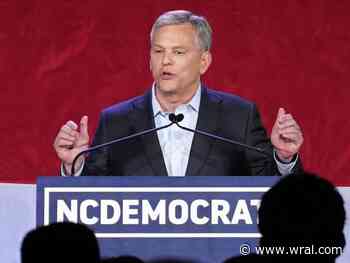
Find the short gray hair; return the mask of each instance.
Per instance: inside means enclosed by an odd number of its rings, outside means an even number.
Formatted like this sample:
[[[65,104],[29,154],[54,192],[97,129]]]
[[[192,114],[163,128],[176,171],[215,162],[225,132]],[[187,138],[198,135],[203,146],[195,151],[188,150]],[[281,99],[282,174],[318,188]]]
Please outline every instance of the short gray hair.
[[[151,41],[152,43],[154,32],[163,26],[170,25],[176,25],[180,24],[189,23],[193,26],[196,31],[200,46],[203,50],[207,51],[211,48],[212,38],[212,30],[208,22],[204,17],[196,15],[189,11],[183,10],[175,10],[166,12],[159,16],[153,25],[150,35]]]

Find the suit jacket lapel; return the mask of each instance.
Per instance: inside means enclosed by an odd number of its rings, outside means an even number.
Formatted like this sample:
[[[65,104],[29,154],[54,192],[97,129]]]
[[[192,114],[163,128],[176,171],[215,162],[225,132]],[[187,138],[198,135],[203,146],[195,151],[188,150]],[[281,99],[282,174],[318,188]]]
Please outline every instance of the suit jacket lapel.
[[[201,100],[200,104],[199,113],[196,129],[210,133],[215,134],[217,130],[218,120],[220,116],[220,107],[221,99],[211,93],[206,87],[202,87],[201,96]],[[193,140],[191,148],[189,160],[186,172],[186,176],[196,175],[200,175],[199,173],[201,168],[206,162],[213,144],[214,139],[208,138],[201,135],[195,134]]]
[[[148,129],[154,128],[155,126],[152,107],[152,98],[151,89],[143,96],[139,97],[134,103],[134,110],[130,117],[132,122],[132,126],[135,128],[135,132],[139,132]],[[155,131],[154,133],[143,136],[140,139],[144,147],[144,151],[149,163],[154,171],[155,175],[167,175],[167,171],[161,149],[158,139],[157,133]]]

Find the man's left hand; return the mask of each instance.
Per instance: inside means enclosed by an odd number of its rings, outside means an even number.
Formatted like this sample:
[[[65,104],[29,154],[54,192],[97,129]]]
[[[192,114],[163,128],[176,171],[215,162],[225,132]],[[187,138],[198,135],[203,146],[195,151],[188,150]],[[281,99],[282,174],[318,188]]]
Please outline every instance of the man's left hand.
[[[283,161],[291,161],[293,157],[299,150],[303,142],[303,137],[302,132],[299,126],[291,114],[287,114],[284,108],[279,108],[276,120],[271,133],[271,142],[274,147],[279,158]]]

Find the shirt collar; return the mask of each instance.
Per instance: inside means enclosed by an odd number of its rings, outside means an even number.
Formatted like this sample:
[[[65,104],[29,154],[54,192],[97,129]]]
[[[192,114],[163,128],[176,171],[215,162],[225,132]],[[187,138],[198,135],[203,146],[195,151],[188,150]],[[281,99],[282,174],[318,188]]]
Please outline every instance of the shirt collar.
[[[199,110],[201,95],[201,84],[199,84],[199,85],[196,92],[192,98],[188,103],[184,104],[190,106],[194,111],[198,112]],[[154,116],[155,117],[159,114],[163,114],[165,113],[162,109],[156,97],[155,92],[155,82],[152,86],[152,104]]]

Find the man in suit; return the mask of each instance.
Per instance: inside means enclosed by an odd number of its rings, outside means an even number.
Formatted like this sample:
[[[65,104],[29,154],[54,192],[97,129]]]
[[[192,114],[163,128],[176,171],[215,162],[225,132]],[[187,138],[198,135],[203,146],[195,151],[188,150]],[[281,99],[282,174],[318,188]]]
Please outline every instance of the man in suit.
[[[183,126],[208,132],[261,148],[270,153],[270,157],[185,131],[175,126],[160,131],[156,133],[105,148],[90,155],[87,159],[81,156],[76,165],[76,175],[158,175],[179,176],[202,175],[260,175],[289,174],[300,168],[297,153],[303,141],[301,130],[291,114],[287,114],[283,108],[279,109],[276,121],[271,134],[271,140],[267,138],[266,132],[261,123],[258,111],[254,104],[236,96],[212,90],[204,86],[199,77],[206,72],[211,63],[211,29],[205,18],[195,15],[188,11],[171,11],[163,14],[158,18],[152,28],[151,35],[150,67],[154,80],[152,88],[144,95],[113,106],[102,112],[99,125],[94,138],[93,146],[110,140],[169,123],[169,113],[184,114]],[[71,120],[62,126],[54,142],[54,147],[58,156],[62,161],[62,174],[69,175],[74,156],[89,147],[89,136],[87,131],[88,119],[85,115],[80,122],[80,127]]]

